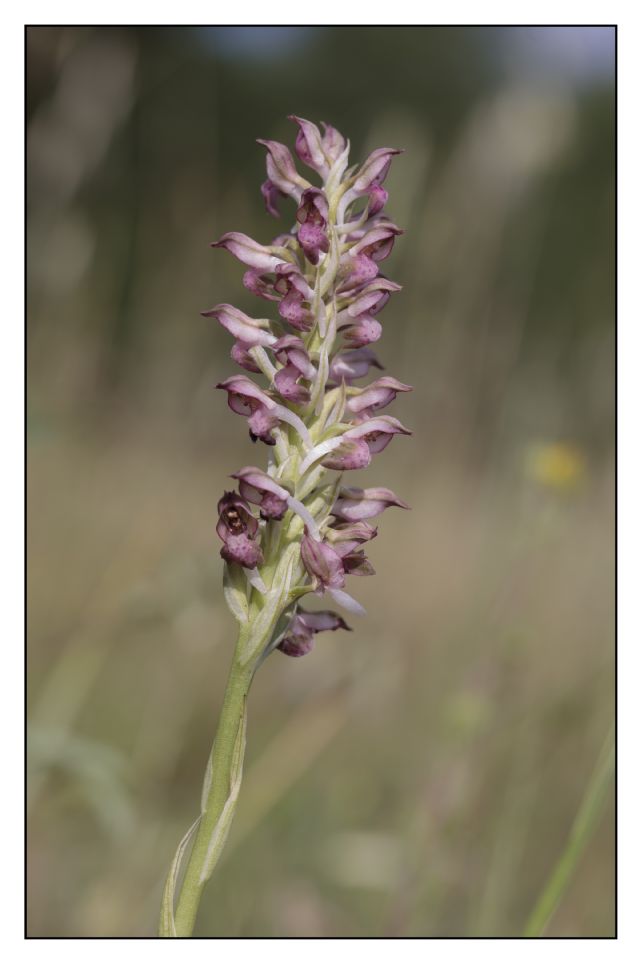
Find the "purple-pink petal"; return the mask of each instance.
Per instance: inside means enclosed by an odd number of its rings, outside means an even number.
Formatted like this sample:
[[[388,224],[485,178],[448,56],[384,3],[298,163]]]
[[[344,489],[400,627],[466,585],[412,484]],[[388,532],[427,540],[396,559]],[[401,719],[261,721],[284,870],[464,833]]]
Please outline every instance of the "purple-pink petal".
[[[274,292],[274,284],[269,280],[265,280],[263,275],[257,270],[248,270],[243,276],[242,282],[245,288],[257,296],[270,301],[276,301],[280,298]]]
[[[393,401],[398,393],[411,391],[412,387],[401,382],[392,377],[385,376],[371,383],[361,390],[359,394],[350,398],[347,404],[348,409],[354,414],[370,413],[383,408]]]
[[[247,501],[259,506],[262,518],[270,518],[278,521],[283,517],[287,509],[287,501],[290,493],[275,481],[270,475],[256,467],[250,466],[243,468],[231,476],[239,481],[240,494]]]
[[[357,349],[340,351],[333,359],[330,366],[330,379],[339,382],[343,380],[348,384],[367,375],[371,367],[377,367],[380,371],[384,369],[374,352],[369,348],[361,348]]]
[[[345,150],[347,143],[343,135],[335,128],[328,124],[321,122],[324,132],[322,139],[322,148],[327,158],[331,164],[335,163]]]
[[[286,146],[275,141],[260,139],[256,141],[267,148],[267,157],[266,164],[269,181],[282,193],[292,197],[297,201],[300,197],[302,192],[309,184],[297,171],[292,155]]]
[[[326,631],[334,631],[340,629],[350,631],[352,630],[342,618],[331,611],[309,612],[298,610],[291,620],[285,634],[276,647],[285,654],[294,657],[299,657],[308,653],[313,649],[315,633]]]
[[[333,450],[322,459],[321,464],[325,467],[337,470],[357,470],[367,467],[371,460],[371,452],[368,443],[364,440],[343,438],[339,446]]]
[[[357,175],[353,189],[360,194],[368,192],[372,186],[378,185],[382,183],[386,177],[393,157],[404,152],[400,150],[392,148],[378,148],[372,152],[362,165]]]
[[[224,560],[230,563],[236,563],[253,570],[258,564],[262,564],[264,559],[260,547],[251,539],[245,533],[240,535],[230,535],[222,546],[220,553]]]
[[[248,568],[254,568],[263,561],[262,551],[256,541],[259,529],[257,520],[251,513],[247,501],[235,492],[225,492],[223,496],[218,503],[218,511],[219,517],[216,530],[223,543],[221,554],[226,561],[237,563]]]
[[[355,323],[345,325],[341,325],[341,332],[350,346],[355,348],[362,347],[375,342],[379,340],[382,334],[382,326],[378,320],[367,314],[362,314],[355,319]]]
[[[267,179],[261,186],[261,191],[267,212],[276,218],[280,218],[280,212],[278,208],[278,204],[279,200],[287,197],[271,180]]]
[[[346,522],[359,522],[376,517],[389,507],[396,506],[405,509],[409,509],[409,505],[397,497],[390,489],[383,487],[374,487],[365,489],[357,487],[344,487],[339,491],[339,496],[332,509],[331,514],[335,517]]]
[[[300,370],[290,363],[278,370],[274,378],[274,386],[283,399],[293,403],[302,404],[308,403],[310,396],[309,390],[297,383],[300,376]]]
[[[308,535],[306,529],[301,544],[301,556],[304,566],[311,577],[315,579],[321,589],[329,587],[334,588],[344,588],[345,580],[342,561],[338,553],[327,543],[315,540]]]
[[[269,322],[265,320],[251,318],[232,305],[228,304],[221,304],[210,310],[202,312],[202,316],[215,318],[236,339],[249,346],[269,346],[276,340],[275,336],[267,329]]]
[[[276,267],[284,262],[282,258],[274,255],[269,247],[265,247],[243,233],[237,232],[230,232],[223,235],[218,241],[211,243],[211,247],[217,248],[221,247],[227,250],[243,263],[250,267],[260,271],[267,272],[275,271]]]
[[[351,317],[356,317],[363,313],[376,314],[385,306],[391,294],[401,290],[401,286],[383,277],[377,277],[372,283],[368,284],[356,293],[346,310],[347,314]]]
[[[314,612],[307,612],[299,609],[296,616],[300,622],[315,633],[323,631],[333,631],[341,629],[349,631],[353,630],[346,623],[343,618],[331,611],[326,610]]]
[[[271,433],[274,428],[278,425],[278,419],[273,415],[264,407],[258,407],[251,415],[248,419],[248,424],[250,431],[250,435],[252,440],[260,439],[265,443],[272,446],[276,443]]]
[[[260,369],[253,359],[249,352],[249,348],[241,342],[236,341],[231,348],[230,355],[235,362],[244,369],[253,373],[260,373]]]
[[[364,235],[349,251],[350,256],[364,255],[376,262],[386,259],[391,252],[396,236],[403,233],[401,229],[389,222],[381,226],[375,226]]]
[[[299,128],[295,144],[296,152],[303,163],[320,173],[323,178],[328,175],[329,169],[323,148],[323,139],[317,126],[311,122],[291,114],[289,119],[298,124]]]
[[[363,253],[358,254],[354,253],[353,249],[341,258],[340,265],[341,283],[339,288],[339,292],[347,291],[373,280],[377,276],[379,269],[375,260]]]

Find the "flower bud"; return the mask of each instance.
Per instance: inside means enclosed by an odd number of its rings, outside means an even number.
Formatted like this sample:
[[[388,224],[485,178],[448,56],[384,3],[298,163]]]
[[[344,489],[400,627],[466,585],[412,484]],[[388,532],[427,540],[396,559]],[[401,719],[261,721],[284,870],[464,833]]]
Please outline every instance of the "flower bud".
[[[332,166],[337,162],[344,152],[347,146],[347,142],[343,135],[335,128],[321,121],[324,132],[322,139],[322,148],[327,159]]]
[[[317,126],[311,122],[297,116],[292,115],[288,118],[298,124],[299,128],[295,144],[296,152],[301,161],[319,173],[325,180],[328,176],[330,168],[323,148],[323,138]]]
[[[310,186],[309,182],[299,175],[290,152],[286,146],[274,141],[258,139],[258,143],[266,147],[268,152],[266,164],[269,183],[283,195],[291,196],[298,202],[303,191]]]

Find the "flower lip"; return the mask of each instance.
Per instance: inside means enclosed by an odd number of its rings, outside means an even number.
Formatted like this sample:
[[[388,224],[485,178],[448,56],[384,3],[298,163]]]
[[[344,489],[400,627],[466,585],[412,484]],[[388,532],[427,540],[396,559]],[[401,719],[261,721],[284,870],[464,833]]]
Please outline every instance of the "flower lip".
[[[233,490],[223,494],[218,503],[217,508],[219,516],[219,521],[229,533],[236,535],[248,532],[255,535],[258,528],[258,523],[251,513],[249,506],[245,500]]]
[[[224,493],[218,504],[219,519],[216,528],[216,532],[223,542],[220,554],[227,562],[239,564],[246,568],[253,569],[264,560],[260,547],[256,542],[259,529],[258,521],[251,513],[248,503],[239,495],[235,491]]]

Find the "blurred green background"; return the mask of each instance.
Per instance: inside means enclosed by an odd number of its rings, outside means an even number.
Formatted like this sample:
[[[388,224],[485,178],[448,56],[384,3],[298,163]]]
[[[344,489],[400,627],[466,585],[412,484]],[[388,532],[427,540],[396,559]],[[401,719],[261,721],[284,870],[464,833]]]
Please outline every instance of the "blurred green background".
[[[27,28],[29,517],[29,934],[41,936],[142,935],[155,933],[161,888],[176,844],[194,818],[234,638],[234,624],[223,603],[214,507],[231,471],[265,456],[213,386],[233,371],[228,334],[198,313],[224,300],[261,313],[241,284],[242,269],[228,254],[207,248],[224,231],[241,230],[266,243],[282,228],[263,211],[264,152],[255,137],[294,142],[289,112],[333,123],[351,139],[353,161],[380,145],[405,147],[388,177],[389,213],[405,230],[384,270],[405,286],[385,310],[379,353],[389,373],[416,386],[392,411],[416,432],[375,459],[365,481],[392,487],[414,510],[386,514],[370,553],[378,577],[359,580],[353,590],[369,611],[353,633],[322,636],[309,659],[269,658],[252,687],[246,777],[228,849],[203,901],[197,932],[231,936],[442,936],[519,934],[560,852],[612,720],[614,691],[614,32],[612,28],[33,28]],[[611,801],[548,932],[554,935],[611,936],[614,926],[614,813]]]

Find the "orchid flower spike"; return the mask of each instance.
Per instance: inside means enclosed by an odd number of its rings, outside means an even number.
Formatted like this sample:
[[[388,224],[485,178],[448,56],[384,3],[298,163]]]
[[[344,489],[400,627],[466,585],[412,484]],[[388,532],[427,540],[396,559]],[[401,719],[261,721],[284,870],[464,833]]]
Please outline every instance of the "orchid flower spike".
[[[365,611],[349,591],[351,578],[375,574],[364,550],[379,532],[370,522],[390,506],[409,507],[388,488],[342,485],[342,472],[368,467],[396,436],[412,433],[385,409],[411,386],[386,373],[371,345],[383,341],[382,310],[401,288],[381,271],[402,231],[386,216],[388,171],[400,151],[386,146],[373,151],[361,165],[349,166],[350,143],[335,127],[291,115],[297,128],[294,149],[272,140],[259,140],[266,151],[266,177],[260,190],[269,215],[288,220],[291,227],[264,244],[238,231],[228,231],[210,246],[226,250],[243,265],[243,287],[258,298],[256,311],[246,312],[224,302],[202,313],[231,335],[231,357],[241,369],[216,385],[226,393],[229,409],[247,419],[250,439],[266,444],[267,463],[242,467],[231,474],[239,490],[225,492],[218,503],[217,533],[222,543],[225,600],[239,624],[239,635],[220,725],[210,760],[200,817],[180,844],[165,887],[161,928],[162,935],[190,935],[201,893],[218,858],[232,819],[242,772],[246,696],[255,670],[275,650],[296,658],[312,650],[317,632],[351,629],[337,612],[302,610],[300,599],[316,595],[355,615]]]
[[[360,523],[392,504],[407,506],[385,488],[339,488],[338,477],[330,484],[332,473],[364,468],[399,434],[411,433],[395,418],[377,413],[410,387],[391,376],[383,376],[362,387],[355,384],[374,367],[383,368],[369,345],[383,337],[380,313],[400,286],[378,272],[402,230],[381,213],[388,196],[382,185],[398,149],[386,147],[374,150],[360,167],[348,168],[349,143],[335,127],[291,116],[298,129],[294,150],[311,175],[319,176],[323,183],[315,187],[297,168],[291,149],[273,140],[258,140],[266,149],[267,178],[261,189],[269,212],[279,217],[285,203],[293,202],[294,229],[265,245],[239,232],[227,232],[213,246],[224,248],[250,269],[244,274],[244,286],[263,301],[275,301],[277,317],[254,318],[227,303],[203,313],[217,320],[233,337],[232,357],[245,371],[266,376],[263,386],[243,374],[233,375],[217,386],[227,392],[229,408],[247,418],[252,440],[261,440],[273,450],[268,469],[243,468],[232,475],[239,482],[245,520],[250,504],[259,510],[258,529],[244,535],[253,547],[230,561],[247,570],[266,569],[261,578],[268,591],[281,590],[273,571],[281,572],[281,559],[268,555],[272,546],[293,545],[295,556],[288,589],[289,604],[295,612],[295,600],[306,590],[340,592],[336,597],[354,609],[344,589],[347,575],[372,571],[351,535],[341,539],[331,519]],[[228,529],[219,526],[223,556],[229,561]],[[244,602],[250,606],[257,579],[246,581]],[[363,215],[351,212],[362,196],[369,199]],[[277,536],[277,527],[284,526],[287,532]]]

